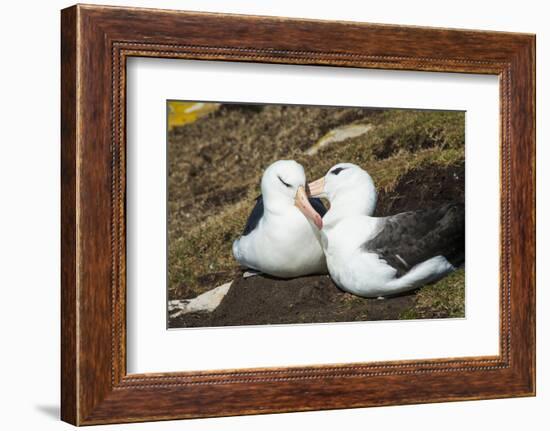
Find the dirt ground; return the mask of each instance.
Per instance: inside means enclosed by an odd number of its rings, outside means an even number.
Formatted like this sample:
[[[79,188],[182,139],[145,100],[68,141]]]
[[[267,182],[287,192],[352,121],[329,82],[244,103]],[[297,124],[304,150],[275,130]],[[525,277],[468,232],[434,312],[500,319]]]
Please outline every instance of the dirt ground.
[[[399,297],[382,300],[364,299],[340,291],[327,276],[313,276],[284,281],[261,276],[242,279],[242,271],[231,256],[231,243],[241,232],[259,189],[262,170],[277,159],[294,159],[303,164],[310,180],[323,175],[330,166],[339,161],[351,161],[365,167],[375,180],[379,193],[376,215],[382,216],[448,202],[464,202],[464,112],[389,111],[355,108],[330,108],[272,106],[222,105],[219,109],[182,127],[174,127],[169,134],[168,227],[169,282],[168,295],[170,300],[192,298],[225,282],[234,281],[229,292],[215,312],[185,314],[169,321],[169,327],[186,327],[402,319],[464,317],[464,269],[459,271],[435,284]],[[307,155],[307,150],[333,129],[350,124],[373,124],[374,131],[333,144],[313,155]]]
[[[319,276],[310,276],[284,281],[264,276],[260,276],[244,279],[239,276],[218,308],[213,313],[189,313],[174,320],[173,325],[179,327],[247,325],[330,322],[399,319],[401,312],[414,306],[415,294],[384,300],[366,300],[341,291],[334,284],[328,275]]]

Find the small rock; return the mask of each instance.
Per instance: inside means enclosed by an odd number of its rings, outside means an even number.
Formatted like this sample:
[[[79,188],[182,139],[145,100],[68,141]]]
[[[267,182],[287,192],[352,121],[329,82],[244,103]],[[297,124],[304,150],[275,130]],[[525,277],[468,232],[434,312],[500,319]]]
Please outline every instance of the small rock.
[[[321,149],[333,143],[341,142],[351,138],[360,136],[370,131],[374,126],[371,124],[349,124],[332,130],[327,133],[311,147],[306,152],[307,155],[314,155]]]
[[[216,309],[231,287],[232,282],[228,282],[204,293],[192,299],[186,300],[178,300],[170,301],[168,305],[169,311],[174,311],[169,317],[174,318],[186,314],[196,312],[212,312]]]

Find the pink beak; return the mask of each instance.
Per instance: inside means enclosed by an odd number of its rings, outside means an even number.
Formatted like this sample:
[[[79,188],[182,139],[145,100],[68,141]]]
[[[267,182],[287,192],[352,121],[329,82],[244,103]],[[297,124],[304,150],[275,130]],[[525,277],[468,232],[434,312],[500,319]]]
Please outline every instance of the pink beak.
[[[322,177],[317,180],[308,184],[308,188],[309,190],[310,196],[315,197],[317,197],[323,194],[324,192],[325,181],[325,177]]]
[[[295,206],[303,213],[305,217],[312,221],[318,229],[322,229],[323,225],[322,218],[313,208],[310,203],[304,187],[300,186],[296,194],[295,199]]]

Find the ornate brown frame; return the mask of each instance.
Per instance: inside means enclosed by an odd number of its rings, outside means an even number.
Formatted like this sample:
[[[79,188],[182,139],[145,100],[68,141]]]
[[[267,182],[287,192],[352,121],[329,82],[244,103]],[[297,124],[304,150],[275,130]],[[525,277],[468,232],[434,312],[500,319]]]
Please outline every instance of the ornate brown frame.
[[[535,395],[535,35],[276,18],[78,5],[62,11],[61,45],[62,49],[62,183],[62,382],[61,419],[77,425],[199,417],[343,408]],[[500,76],[501,136],[501,305],[500,352],[499,356],[280,368],[127,375],[125,363],[125,149],[125,64],[128,56],[139,56],[234,61],[493,74]]]

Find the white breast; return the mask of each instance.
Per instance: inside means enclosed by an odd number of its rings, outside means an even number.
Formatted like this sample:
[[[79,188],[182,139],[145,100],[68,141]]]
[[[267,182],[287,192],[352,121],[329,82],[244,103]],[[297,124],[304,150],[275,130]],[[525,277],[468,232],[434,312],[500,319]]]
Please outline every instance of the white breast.
[[[364,216],[352,216],[344,219],[337,223],[333,228],[323,229],[323,243],[329,271],[333,280],[342,289],[358,295],[365,296],[365,292],[385,284],[395,276],[395,270],[380,260],[376,254],[364,252],[361,247],[379,232],[380,226],[380,219]]]
[[[326,263],[320,240],[320,234],[316,227],[309,222],[297,208],[293,207],[283,214],[263,216],[257,227],[250,234],[240,238],[233,244],[233,252],[237,260],[243,265],[277,277],[286,278],[295,277],[310,274],[327,272]]]

